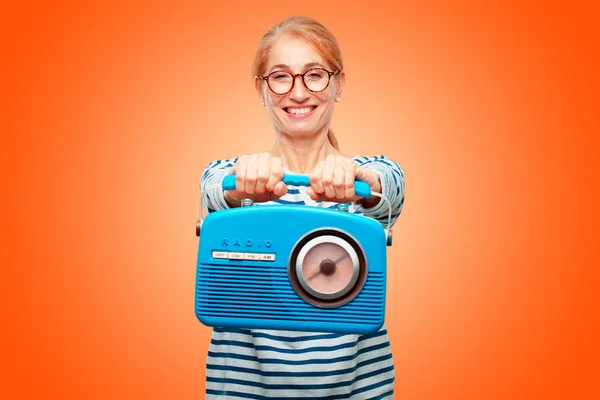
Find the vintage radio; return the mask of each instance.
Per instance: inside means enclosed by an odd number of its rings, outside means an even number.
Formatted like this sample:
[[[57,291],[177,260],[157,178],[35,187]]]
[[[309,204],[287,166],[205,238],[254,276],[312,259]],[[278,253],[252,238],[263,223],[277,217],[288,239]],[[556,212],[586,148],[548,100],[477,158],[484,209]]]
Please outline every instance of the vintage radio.
[[[195,300],[195,311],[198,319],[207,326],[218,327],[366,334],[377,331],[384,323],[386,287],[386,245],[391,245],[391,230],[385,229],[378,221],[345,211],[301,205],[250,205],[214,212],[202,220],[202,196],[201,192],[200,219],[197,224],[197,233],[200,237],[198,249]],[[287,185],[309,186],[308,175],[285,174],[283,180]],[[367,183],[356,181],[355,194],[367,198],[374,194],[384,198],[381,194],[371,193]],[[235,174],[223,178],[222,187],[225,191],[235,189]]]

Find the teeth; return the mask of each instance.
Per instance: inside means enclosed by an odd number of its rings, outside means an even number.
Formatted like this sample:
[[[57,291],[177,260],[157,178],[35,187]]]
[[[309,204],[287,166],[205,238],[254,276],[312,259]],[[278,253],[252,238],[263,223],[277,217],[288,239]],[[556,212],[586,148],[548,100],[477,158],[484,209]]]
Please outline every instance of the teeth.
[[[312,107],[306,107],[304,108],[288,108],[288,112],[292,114],[299,115],[301,115],[310,112],[312,109]]]

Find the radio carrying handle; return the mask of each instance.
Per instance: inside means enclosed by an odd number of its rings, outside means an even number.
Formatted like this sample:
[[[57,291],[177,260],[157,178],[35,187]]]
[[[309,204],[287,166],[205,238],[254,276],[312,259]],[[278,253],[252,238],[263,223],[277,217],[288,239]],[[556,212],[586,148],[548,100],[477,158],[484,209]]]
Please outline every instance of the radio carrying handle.
[[[391,205],[388,199],[382,194],[374,192],[371,192],[370,186],[365,182],[355,180],[354,185],[355,195],[365,198],[369,198],[373,195],[381,198],[387,202],[388,206],[388,218],[386,231],[386,239],[388,246],[391,244],[392,233],[390,229],[391,221]],[[202,193],[202,189],[200,185],[200,218],[197,222],[196,227],[196,235],[199,236],[203,219],[203,203],[204,195],[210,190],[218,188],[222,188],[222,190],[235,190],[236,186],[236,177],[235,173],[230,175],[226,175],[222,180],[221,184],[217,184],[207,187],[204,193]],[[286,185],[299,186],[310,186],[309,176],[301,174],[284,174],[282,180]]]
[[[282,180],[286,185],[299,186],[310,186],[310,183],[308,175],[296,174],[284,174]],[[356,181],[354,183],[354,188],[356,195],[365,198],[369,198],[371,194],[370,186],[366,182]],[[236,175],[228,175],[223,178],[222,182],[222,186],[224,190],[234,190],[236,187]]]

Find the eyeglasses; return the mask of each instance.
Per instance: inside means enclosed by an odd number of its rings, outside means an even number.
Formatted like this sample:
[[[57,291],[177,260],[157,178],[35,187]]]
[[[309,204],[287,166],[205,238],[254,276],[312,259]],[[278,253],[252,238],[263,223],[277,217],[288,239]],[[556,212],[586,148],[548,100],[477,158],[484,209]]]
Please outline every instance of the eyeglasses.
[[[339,71],[331,72],[322,68],[317,68],[306,71],[302,74],[292,74],[281,71],[276,71],[266,76],[260,76],[260,78],[266,81],[271,91],[278,95],[284,95],[288,93],[292,90],[296,80],[296,77],[302,77],[302,80],[306,88],[311,92],[316,93],[324,91],[329,85],[331,76],[332,76],[340,72]]]

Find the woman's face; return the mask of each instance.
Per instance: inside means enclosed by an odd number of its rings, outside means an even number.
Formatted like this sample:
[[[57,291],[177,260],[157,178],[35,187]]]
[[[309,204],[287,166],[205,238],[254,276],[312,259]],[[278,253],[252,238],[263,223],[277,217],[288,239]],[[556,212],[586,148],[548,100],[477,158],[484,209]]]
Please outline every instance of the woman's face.
[[[296,77],[292,90],[283,95],[276,94],[271,91],[264,80],[256,77],[256,87],[261,99],[265,104],[270,118],[276,130],[296,137],[309,136],[329,127],[335,99],[340,97],[344,82],[344,72],[331,78],[329,85],[323,92],[314,93],[309,91],[303,82],[301,77]],[[314,68],[323,68],[334,73],[331,66],[326,64],[322,57],[303,40],[284,35],[277,40],[271,48],[267,65],[263,75],[266,76],[275,71],[281,71],[293,74],[300,74]]]

